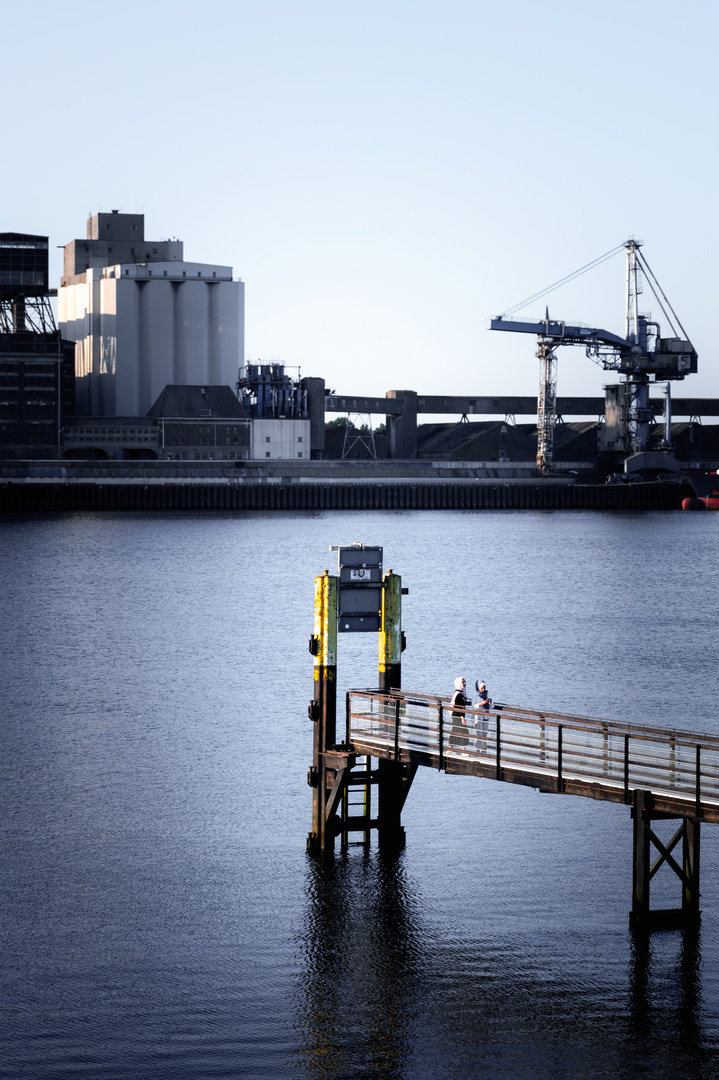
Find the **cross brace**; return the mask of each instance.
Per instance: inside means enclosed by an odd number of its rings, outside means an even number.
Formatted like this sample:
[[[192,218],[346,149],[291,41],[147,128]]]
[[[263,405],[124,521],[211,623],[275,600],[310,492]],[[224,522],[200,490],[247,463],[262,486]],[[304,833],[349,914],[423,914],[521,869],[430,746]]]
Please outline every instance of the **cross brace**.
[[[696,924],[699,920],[700,821],[696,818],[682,817],[681,824],[669,842],[664,844],[650,826],[654,820],[676,818],[676,815],[656,811],[653,807],[653,794],[649,791],[635,790],[632,813],[634,829],[633,848],[633,887],[630,926],[639,929],[666,928]],[[673,909],[650,909],[650,882],[660,868],[666,862],[680,880],[682,888],[682,907]],[[681,864],[672,854],[681,840],[682,844]],[[659,853],[658,857],[650,864],[651,844]]]

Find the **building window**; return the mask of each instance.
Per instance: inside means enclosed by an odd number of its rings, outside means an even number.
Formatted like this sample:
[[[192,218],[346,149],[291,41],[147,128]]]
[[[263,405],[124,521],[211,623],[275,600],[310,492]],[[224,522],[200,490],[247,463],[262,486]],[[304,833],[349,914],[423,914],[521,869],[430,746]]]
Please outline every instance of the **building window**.
[[[270,443],[271,442],[271,438],[270,436],[266,436],[265,439],[266,443]]]
[[[266,451],[266,458],[270,458],[271,457],[271,453],[270,451]]]
[[[298,436],[298,443],[302,443],[303,442],[303,438],[302,436]]]
[[[297,456],[301,459],[302,457],[303,459],[303,452],[301,451],[299,451]]]

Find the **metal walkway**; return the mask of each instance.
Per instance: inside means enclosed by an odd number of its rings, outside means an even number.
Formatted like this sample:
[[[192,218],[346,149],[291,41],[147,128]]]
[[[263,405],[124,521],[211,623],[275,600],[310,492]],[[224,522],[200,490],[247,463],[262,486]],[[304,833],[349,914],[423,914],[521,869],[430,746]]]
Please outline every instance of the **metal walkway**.
[[[719,819],[719,736],[669,729],[499,705],[489,712],[468,708],[465,713],[466,725],[454,726],[449,698],[403,691],[351,690],[346,694],[346,742],[356,754],[400,762],[413,767],[427,766],[450,773],[471,775],[534,787],[542,791],[569,794],[632,805],[635,791],[651,791],[657,813],[717,823]]]

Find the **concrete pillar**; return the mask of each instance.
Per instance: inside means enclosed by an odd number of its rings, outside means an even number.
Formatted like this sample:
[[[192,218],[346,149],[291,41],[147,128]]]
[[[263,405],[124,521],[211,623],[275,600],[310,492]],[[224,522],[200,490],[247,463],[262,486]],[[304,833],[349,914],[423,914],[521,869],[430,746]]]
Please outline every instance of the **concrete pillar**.
[[[301,386],[305,390],[310,423],[310,455],[312,459],[323,458],[325,449],[325,379],[316,377],[306,377],[301,380]]]
[[[394,391],[387,391],[386,397],[402,401],[403,407],[403,413],[399,416],[386,415],[386,421],[389,434],[389,456],[393,459],[415,459],[417,455],[417,392],[409,390]]]

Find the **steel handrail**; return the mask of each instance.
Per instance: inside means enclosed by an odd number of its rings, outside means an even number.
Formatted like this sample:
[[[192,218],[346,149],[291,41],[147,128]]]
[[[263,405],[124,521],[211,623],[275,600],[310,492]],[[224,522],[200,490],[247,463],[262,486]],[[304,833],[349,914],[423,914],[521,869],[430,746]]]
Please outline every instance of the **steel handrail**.
[[[606,718],[568,714],[547,710],[498,703],[490,710],[475,706],[468,706],[463,710],[467,716],[488,717],[499,713],[504,717],[517,719],[529,723],[556,723],[577,730],[622,736],[644,737],[649,741],[655,740],[663,742],[669,737],[677,741],[678,745],[696,746],[698,738],[703,746],[719,750],[719,736],[708,733],[698,733],[678,728],[654,726],[631,722],[618,722]],[[445,709],[451,705],[451,698],[443,695],[433,695],[420,692],[410,694],[400,690],[381,690],[369,689],[351,689],[351,695],[393,701],[398,697],[407,704],[437,705],[441,702]]]
[[[506,767],[556,777],[557,790],[564,790],[567,779],[595,781],[623,791],[628,802],[630,789],[652,785],[684,802],[695,801],[697,815],[701,814],[702,798],[716,805],[719,800],[719,761],[702,760],[702,750],[719,755],[719,737],[642,725],[618,724],[611,721],[505,706],[488,710],[468,707],[460,711],[471,722],[459,735],[446,714],[452,702],[443,696],[392,690],[349,690],[346,695],[348,741],[377,738],[398,760],[402,749],[437,750],[440,769],[445,768],[447,756],[460,754],[491,765],[500,780]],[[353,698],[379,704],[381,712],[368,714],[352,710]],[[411,715],[411,708],[429,709],[431,714],[425,718]],[[364,722],[380,725],[378,732],[361,731]],[[533,733],[524,737],[516,724]],[[707,786],[717,790],[707,795]],[[582,735],[590,737],[578,743]]]

